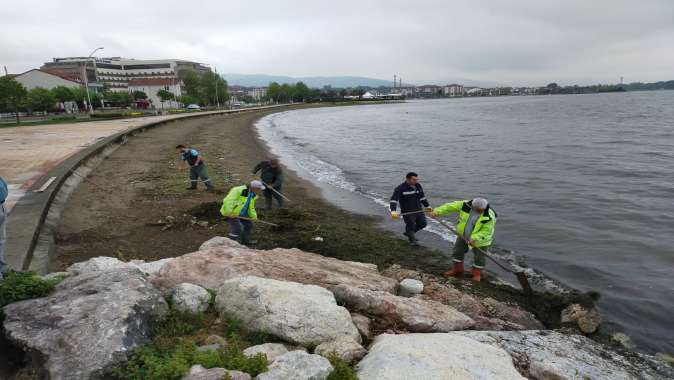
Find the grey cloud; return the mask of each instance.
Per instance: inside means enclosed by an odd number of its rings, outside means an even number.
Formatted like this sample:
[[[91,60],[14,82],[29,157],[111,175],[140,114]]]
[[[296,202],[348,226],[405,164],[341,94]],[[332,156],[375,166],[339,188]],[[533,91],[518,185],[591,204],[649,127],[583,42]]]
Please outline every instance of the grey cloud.
[[[3,22],[0,26],[0,65],[7,65],[11,72],[20,72],[38,66],[56,56],[86,55],[95,47],[105,45],[104,55],[143,58],[186,58],[215,65],[221,72],[284,74],[298,76],[321,75],[354,75],[387,78],[396,72],[409,82],[442,82],[461,77],[507,84],[544,84],[551,80],[582,83],[615,82],[620,74],[635,80],[647,81],[671,79],[674,60],[674,0],[582,0],[548,1],[537,0],[449,1],[310,1],[306,0],[238,2],[228,1],[74,1],[2,0]]]

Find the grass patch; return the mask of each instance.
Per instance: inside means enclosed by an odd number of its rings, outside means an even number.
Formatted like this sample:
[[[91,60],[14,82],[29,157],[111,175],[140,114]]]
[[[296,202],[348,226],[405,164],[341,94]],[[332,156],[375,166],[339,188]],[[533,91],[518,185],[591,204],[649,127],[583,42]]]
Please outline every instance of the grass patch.
[[[12,271],[5,274],[4,278],[0,283],[0,307],[19,301],[47,296],[62,279],[57,277],[52,279],[46,280],[38,276],[31,272],[16,272]]]
[[[127,361],[112,369],[111,374],[113,378],[121,380],[181,379],[189,370],[191,366],[199,364],[206,368],[223,368],[245,372],[254,377],[267,370],[267,360],[265,356],[260,354],[248,359],[243,353],[243,349],[249,345],[248,335],[243,331],[239,321],[227,318],[221,319],[212,311],[196,316],[187,316],[172,310],[167,319],[156,326],[153,340],[149,343],[139,347],[134,350]],[[199,351],[197,349],[209,334],[219,334],[227,336],[227,345],[219,350]]]
[[[343,360],[338,357],[337,355],[333,354],[328,357],[329,360],[334,369],[327,378],[327,380],[358,380],[358,378],[355,369],[350,364]]]

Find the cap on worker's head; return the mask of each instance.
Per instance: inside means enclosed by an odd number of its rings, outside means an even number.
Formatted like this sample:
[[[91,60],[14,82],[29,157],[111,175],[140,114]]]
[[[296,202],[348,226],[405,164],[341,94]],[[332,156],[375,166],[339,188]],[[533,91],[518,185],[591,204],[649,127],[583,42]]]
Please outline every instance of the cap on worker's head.
[[[477,197],[479,198],[474,198],[472,201],[472,207],[476,209],[484,210],[486,209],[488,205],[488,201],[486,199]]]
[[[254,180],[250,182],[250,188],[255,189],[265,190],[265,186],[264,185],[261,181],[257,180]]]
[[[176,146],[176,149],[185,149],[186,147],[185,145],[181,144],[180,144]]]

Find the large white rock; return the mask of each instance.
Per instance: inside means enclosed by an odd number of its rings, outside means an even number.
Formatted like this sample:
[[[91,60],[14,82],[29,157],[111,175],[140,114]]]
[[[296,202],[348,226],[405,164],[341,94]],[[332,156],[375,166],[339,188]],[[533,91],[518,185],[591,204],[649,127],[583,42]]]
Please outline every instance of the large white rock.
[[[131,263],[127,263],[112,257],[101,256],[99,257],[95,257],[83,262],[76,263],[67,268],[67,271],[72,275],[76,275],[93,272],[109,271],[113,269],[126,268],[131,268],[138,269],[136,265]]]
[[[504,380],[525,380],[516,370],[509,355],[505,351],[463,336],[450,333],[431,333],[429,334],[416,334],[396,335],[384,334],[378,336],[370,347],[368,355],[357,365],[358,378],[362,380],[407,380],[411,379],[436,380],[452,379],[491,380],[495,379]]]
[[[199,247],[199,251],[201,251],[213,248],[220,247],[241,248],[245,249],[246,247],[234,240],[230,239],[226,237],[217,236],[210,239],[205,242]]]
[[[246,348],[243,352],[245,356],[249,357],[253,357],[258,354],[262,354],[266,356],[268,363],[272,363],[277,358],[289,352],[288,348],[284,345],[279,343],[265,343],[263,344],[257,345]]]
[[[268,368],[267,372],[258,375],[257,380],[325,380],[334,369],[328,360],[322,356],[309,354],[302,351],[292,351],[277,358]]]
[[[211,295],[207,290],[197,285],[187,283],[183,283],[176,286],[173,290],[171,298],[175,309],[182,313],[195,315],[206,311],[210,303]]]
[[[122,265],[110,267],[102,271],[85,269],[79,274],[74,274],[59,283],[50,296],[10,304],[3,309],[5,315],[4,326],[7,337],[28,352],[30,365],[40,378],[59,379],[80,379],[101,378],[108,369],[124,360],[134,348],[149,341],[153,324],[167,315],[168,307],[163,297],[149,282],[146,276],[136,268]]]
[[[230,380],[251,380],[251,376],[249,374],[239,371],[232,371],[222,368],[213,368],[207,369],[200,365],[195,365],[190,368],[190,372],[181,379],[184,380],[222,380],[228,375]]]
[[[229,315],[238,318],[248,330],[266,332],[290,342],[308,347],[317,345],[343,337],[349,337],[358,342],[362,341],[360,335],[351,318],[349,312],[344,307],[338,306],[332,293],[322,287],[249,276],[226,281],[218,291],[215,302],[217,311],[222,315]]]
[[[654,379],[662,379],[671,377],[674,373],[655,373],[657,369],[649,366],[646,359],[639,365],[624,357],[581,335],[568,335],[550,331],[513,331],[509,332],[493,331],[464,331],[453,333],[474,339],[494,347],[501,348],[510,353],[515,364],[523,374],[531,379],[548,380],[586,379],[601,380]]]
[[[159,272],[162,267],[168,263],[174,260],[176,258],[166,258],[154,261],[146,262],[142,260],[133,260],[129,263],[136,265],[141,271],[147,275],[153,275]]]
[[[352,362],[360,360],[367,354],[367,350],[358,343],[349,338],[341,338],[335,341],[322,343],[315,348],[314,353],[329,358],[332,354],[347,362]]]
[[[186,282],[202,286],[207,289],[217,290],[224,281],[237,277],[252,276],[321,286],[330,289],[339,284],[345,284],[369,289],[395,292],[398,282],[394,279],[383,276],[378,272],[377,265],[339,260],[295,249],[256,250],[243,247],[219,246],[181,256],[163,266],[159,272],[151,278],[154,285],[162,289],[171,289],[177,284]]]
[[[423,292],[424,286],[422,282],[418,280],[414,279],[406,278],[401,281],[400,284],[399,295],[405,297],[411,297],[415,295]]]
[[[337,285],[333,290],[335,297],[342,303],[352,310],[375,316],[392,324],[404,327],[413,332],[443,332],[473,328],[474,322],[471,318],[449,306],[440,303],[436,301],[402,297],[385,292],[357,288],[345,285]]]

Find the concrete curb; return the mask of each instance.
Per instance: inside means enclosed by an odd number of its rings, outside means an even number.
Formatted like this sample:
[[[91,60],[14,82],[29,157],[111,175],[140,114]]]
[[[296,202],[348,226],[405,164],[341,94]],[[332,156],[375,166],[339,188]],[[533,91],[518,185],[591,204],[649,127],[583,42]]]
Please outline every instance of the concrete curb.
[[[69,195],[81,181],[73,172],[98,156],[109,154],[131,137],[150,129],[173,122],[189,119],[247,112],[283,107],[288,105],[271,106],[220,111],[196,114],[173,119],[152,122],[106,137],[74,154],[46,173],[30,187],[23,197],[16,204],[9,215],[7,227],[6,260],[10,267],[16,270],[31,270],[41,274],[48,273],[54,244],[54,238],[52,228],[45,228],[45,223],[55,200],[59,197],[59,202],[64,203]],[[52,176],[56,178],[45,191],[40,192],[35,191],[47,183]],[[37,260],[33,263],[35,250],[38,245],[43,247]],[[72,183],[68,186],[64,186],[69,179]],[[56,214],[60,217],[60,209]]]

